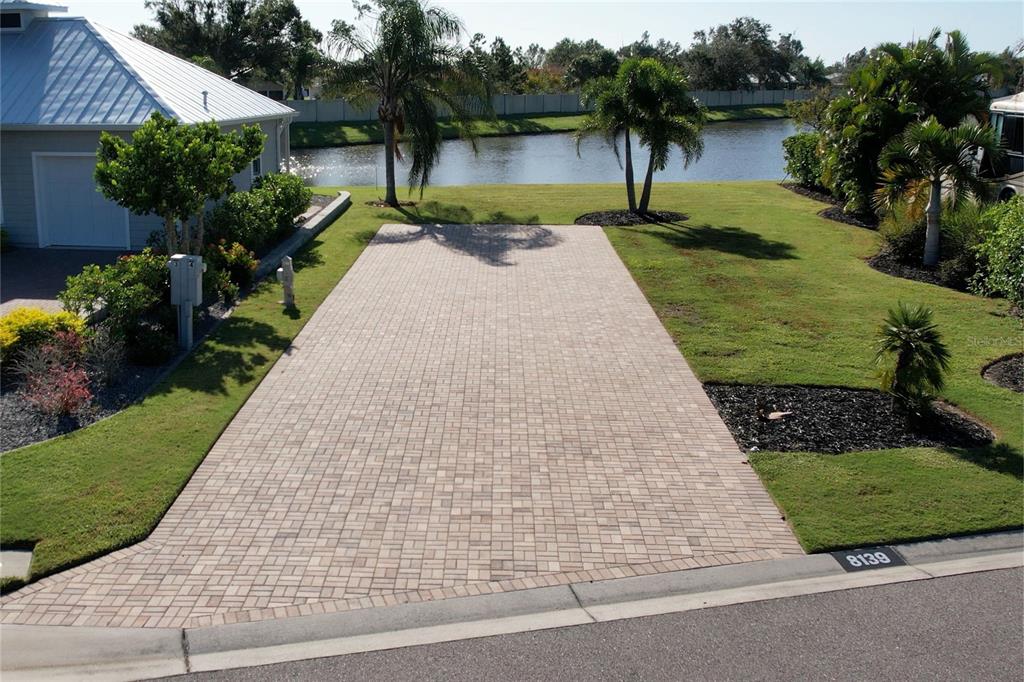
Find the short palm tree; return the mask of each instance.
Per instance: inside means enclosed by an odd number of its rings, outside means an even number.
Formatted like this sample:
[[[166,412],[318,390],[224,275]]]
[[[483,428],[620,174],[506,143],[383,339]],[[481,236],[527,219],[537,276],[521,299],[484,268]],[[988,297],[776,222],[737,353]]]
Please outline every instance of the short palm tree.
[[[440,155],[442,137],[438,120],[441,108],[446,108],[461,134],[473,138],[473,114],[468,104],[474,94],[480,102],[486,102],[485,89],[465,51],[457,44],[463,29],[458,18],[445,10],[430,6],[421,0],[371,0],[371,4],[356,4],[359,18],[370,17],[374,23],[373,31],[367,36],[345,21],[335,20],[327,40],[339,57],[327,78],[328,87],[353,101],[376,102],[378,117],[382,125],[385,150],[386,204],[398,205],[395,177],[395,157],[402,158],[398,143],[405,135],[411,155],[409,184],[424,189]]]
[[[933,116],[924,121],[911,124],[884,148],[879,159],[882,177],[874,198],[879,207],[890,207],[901,201],[921,202],[921,197],[927,195],[926,217],[927,226],[923,263],[927,266],[937,265],[939,257],[940,223],[941,206],[944,192],[953,203],[968,196],[977,197],[984,196],[987,190],[985,182],[978,175],[977,153],[981,151],[988,157],[993,157],[1000,151],[997,136],[990,127],[967,123],[951,128],[944,127]]]
[[[652,58],[632,58],[624,61],[615,77],[597,80],[585,91],[585,98],[594,106],[576,133],[577,145],[586,136],[597,133],[607,135],[618,157],[617,139],[620,134],[624,136],[626,189],[630,211],[646,215],[649,209],[654,172],[667,166],[672,146],[678,147],[682,153],[685,168],[701,157],[703,150],[702,128],[705,122],[705,110],[686,90],[685,80],[675,68]],[[636,202],[632,156],[632,136],[634,132],[642,145],[648,148],[650,154],[640,201]]]
[[[881,388],[901,404],[917,414],[921,414],[933,394],[938,393],[944,385],[944,374],[948,367],[950,355],[932,319],[932,311],[922,306],[911,308],[900,302],[896,310],[890,310],[878,331],[876,338],[876,363],[880,369]]]

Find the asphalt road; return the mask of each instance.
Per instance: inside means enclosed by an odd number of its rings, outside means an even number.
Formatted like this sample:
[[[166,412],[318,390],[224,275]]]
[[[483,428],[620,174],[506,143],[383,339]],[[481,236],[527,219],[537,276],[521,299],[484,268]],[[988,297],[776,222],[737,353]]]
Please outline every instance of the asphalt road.
[[[474,680],[670,680],[797,679],[886,680],[891,679],[1024,680],[1024,571],[1016,569],[973,574],[568,628],[312,660],[189,676],[193,680]]]

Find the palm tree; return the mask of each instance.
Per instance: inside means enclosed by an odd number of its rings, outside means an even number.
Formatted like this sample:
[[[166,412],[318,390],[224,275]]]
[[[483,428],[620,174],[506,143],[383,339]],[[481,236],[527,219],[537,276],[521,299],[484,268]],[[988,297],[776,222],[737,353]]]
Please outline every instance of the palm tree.
[[[593,106],[592,110],[585,118],[574,135],[579,155],[581,141],[589,135],[598,134],[605,135],[622,168],[623,160],[619,153],[618,138],[621,133],[624,138],[625,177],[628,207],[631,212],[637,212],[632,155],[631,128],[633,124],[630,111],[625,98],[625,93],[618,78],[601,77],[592,81],[585,87],[583,95],[584,103]]]
[[[932,395],[942,390],[944,383],[944,374],[948,368],[950,354],[932,320],[932,311],[922,306],[911,308],[900,302],[896,310],[891,309],[876,334],[876,354],[875,361],[880,370],[881,388],[901,404],[919,415],[927,405]]]
[[[455,15],[419,0],[371,0],[372,4],[356,5],[361,19],[368,16],[375,22],[372,32],[367,36],[345,21],[335,20],[327,40],[340,57],[328,79],[329,86],[353,101],[376,101],[378,116],[383,128],[386,168],[386,203],[396,207],[395,158],[402,158],[398,143],[406,135],[411,156],[409,187],[418,185],[421,195],[439,158],[442,138],[438,122],[439,106],[447,109],[460,133],[473,138],[473,120],[466,95],[478,95],[480,101],[487,102],[482,84],[464,50],[457,44],[463,28]]]
[[[944,190],[953,203],[968,196],[979,197],[986,195],[986,183],[978,175],[977,152],[982,151],[987,159],[993,157],[1000,151],[996,133],[990,127],[967,123],[951,128],[944,127],[932,116],[924,121],[911,124],[883,149],[879,162],[882,173],[881,183],[874,196],[878,207],[890,207],[901,201],[919,202],[926,192],[928,197],[926,209],[926,237],[923,261],[925,266],[936,266],[939,258],[940,223],[941,204]]]
[[[623,75],[626,101],[634,112],[639,140],[649,151],[649,160],[638,210],[642,215],[648,212],[655,169],[661,171],[667,167],[672,147],[680,149],[685,169],[700,158],[703,152],[702,130],[706,119],[705,108],[687,92],[685,80],[676,68],[651,58],[627,61],[619,72]]]
[[[704,109],[686,90],[685,81],[676,69],[652,58],[631,58],[624,61],[615,77],[596,80],[584,95],[595,106],[576,133],[577,149],[581,140],[588,135],[602,133],[608,137],[618,158],[617,138],[620,133],[624,138],[626,188],[630,211],[642,214],[648,213],[654,172],[667,166],[671,149],[674,145],[682,151],[685,168],[698,159],[703,151],[702,129],[705,121]],[[650,155],[640,201],[636,202],[632,158],[631,133],[636,133],[639,142],[648,148]]]

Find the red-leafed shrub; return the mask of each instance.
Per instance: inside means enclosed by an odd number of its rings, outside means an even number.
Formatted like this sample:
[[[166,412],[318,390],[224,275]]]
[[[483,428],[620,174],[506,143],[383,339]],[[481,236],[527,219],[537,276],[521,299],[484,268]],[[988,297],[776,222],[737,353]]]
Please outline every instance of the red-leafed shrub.
[[[25,400],[40,412],[48,416],[70,415],[78,411],[92,400],[92,393],[89,387],[87,373],[76,364],[66,365],[52,364],[46,372],[28,376],[24,389]]]

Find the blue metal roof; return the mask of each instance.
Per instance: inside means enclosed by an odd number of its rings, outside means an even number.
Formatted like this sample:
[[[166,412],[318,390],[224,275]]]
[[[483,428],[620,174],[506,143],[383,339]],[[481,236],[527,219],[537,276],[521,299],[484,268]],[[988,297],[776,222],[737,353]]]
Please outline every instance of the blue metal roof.
[[[52,11],[67,11],[67,7],[62,5],[43,3],[30,2],[25,0],[0,0],[0,9],[7,10]]]
[[[295,115],[293,109],[191,63],[173,56],[143,42],[80,18],[50,18],[35,18],[24,31],[0,34],[0,123],[4,126],[134,126],[143,123],[155,110],[189,124],[213,120],[225,124]]]

